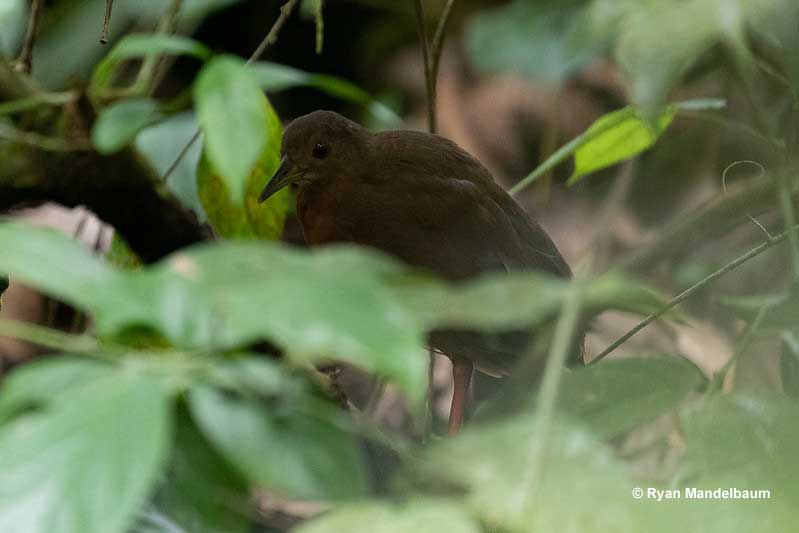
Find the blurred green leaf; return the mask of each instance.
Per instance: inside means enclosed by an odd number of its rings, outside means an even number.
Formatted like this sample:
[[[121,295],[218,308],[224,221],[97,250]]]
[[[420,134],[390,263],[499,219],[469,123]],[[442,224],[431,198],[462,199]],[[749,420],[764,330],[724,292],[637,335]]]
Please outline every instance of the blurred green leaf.
[[[669,93],[684,73],[716,43],[724,45],[732,52],[738,68],[749,69],[751,60],[747,35],[747,24],[765,12],[786,14],[780,7],[784,0],[685,0],[678,2],[654,0],[643,1],[631,0],[596,0],[590,10],[594,35],[614,38],[616,59],[631,80],[633,101],[647,117],[655,116],[666,100]]]
[[[251,171],[247,180],[243,203],[233,200],[226,181],[217,173],[213,171],[207,156],[202,157],[197,169],[197,189],[205,212],[216,233],[225,238],[241,238],[260,237],[276,240],[282,235],[284,221],[293,205],[293,196],[288,188],[281,191],[262,204],[258,204],[258,197],[280,162],[280,150],[282,138],[282,127],[280,121],[266,97],[262,96],[267,110],[267,119],[264,125],[266,133],[266,143],[257,163]]]
[[[192,422],[188,414],[181,411],[176,423],[175,445],[169,466],[166,471],[166,479],[159,488],[152,504],[139,513],[139,520],[131,533],[174,533],[181,531],[196,533],[249,533],[250,523],[247,511],[250,496],[247,484],[232,469],[223,457],[219,455]]]
[[[242,475],[264,487],[295,497],[314,500],[339,499],[365,495],[366,482],[364,469],[354,436],[346,430],[331,423],[322,416],[311,417],[300,413],[270,408],[245,399],[227,395],[208,387],[195,387],[189,396],[192,414],[206,436],[239,470]]]
[[[597,435],[604,439],[611,439],[659,416],[673,409],[686,400],[691,392],[697,390],[703,379],[697,368],[684,359],[673,357],[635,358],[604,361],[600,364],[565,373],[559,393],[558,408],[564,412],[581,420]]]
[[[92,91],[103,90],[112,81],[117,68],[124,60],[157,54],[164,55],[186,55],[195,57],[203,61],[210,57],[210,51],[203,44],[186,37],[156,33],[149,34],[134,34],[125,36],[96,67],[92,79]]]
[[[470,55],[478,68],[490,71],[505,71],[523,74],[531,78],[557,83],[591,60],[600,51],[583,28],[585,16],[584,11],[587,0],[517,0],[508,5],[491,9],[473,16],[467,29],[467,44]]]
[[[250,65],[261,87],[268,92],[275,92],[299,86],[305,86],[317,89],[331,96],[355,103],[364,107],[378,123],[386,127],[395,127],[401,124],[402,120],[392,109],[371,97],[367,92],[351,82],[330,75],[309,73],[281,64],[266,62],[257,62]]]
[[[156,479],[168,449],[169,435],[169,401],[161,386],[148,378],[128,372],[105,378],[64,396],[58,405],[42,413],[24,416],[0,428],[0,529],[5,533],[123,533],[130,526],[136,511],[146,498]]]
[[[780,356],[780,373],[783,390],[787,395],[795,397],[799,396],[799,336],[793,332],[784,332],[783,337],[782,349]]]
[[[136,138],[136,148],[147,157],[160,176],[164,176],[171,166],[177,155],[193,136],[198,127],[194,114],[189,112],[172,116],[156,125],[144,129]],[[195,142],[171,173],[167,180],[168,187],[185,206],[196,213],[200,221],[204,222],[206,217],[198,196],[197,187],[197,166],[202,148],[201,143]]]
[[[419,500],[399,504],[381,503],[363,503],[341,506],[315,519],[305,523],[296,529],[296,533],[337,533],[341,532],[356,533],[438,533],[444,531],[455,533],[479,533],[483,530],[472,517],[457,504],[445,500],[437,501],[423,501]]]
[[[557,421],[549,435],[545,466],[540,479],[526,479],[532,438],[533,418],[524,415],[511,422],[469,427],[456,438],[436,443],[423,452],[410,467],[409,477],[416,484],[432,492],[466,490],[465,501],[480,517],[487,529],[514,532],[545,531],[578,531],[584,533],[613,531],[635,533],[654,530],[644,526],[641,504],[630,497],[631,483],[625,479],[623,468],[614,459],[611,452],[589,433]],[[530,483],[537,483],[537,501],[531,502],[523,496],[530,492]]]
[[[62,395],[70,392],[73,388],[85,385],[110,373],[115,367],[96,360],[63,356],[58,356],[32,362],[20,367],[12,372],[0,382],[0,423],[25,408],[42,407],[55,402]]]
[[[717,395],[704,402],[698,403],[682,417],[682,428],[687,450],[675,485],[708,489],[729,488],[771,491],[771,499],[746,502],[735,499],[715,499],[710,502],[697,502],[687,509],[686,502],[676,502],[671,511],[683,510],[674,514],[686,522],[702,523],[702,532],[719,533],[734,530],[744,532],[775,531],[789,531],[794,528],[799,514],[795,505],[799,498],[799,463],[795,460],[796,444],[799,440],[799,426],[795,423],[799,416],[799,408],[794,400],[783,397],[760,397]]]
[[[0,0],[0,54],[11,56],[17,52],[19,42],[22,37],[25,25],[26,3],[24,0]]]
[[[133,99],[118,103],[102,110],[92,130],[92,143],[100,153],[109,154],[116,152],[133,142],[140,131],[156,122],[161,118],[156,101],[149,99]]]
[[[161,333],[177,346],[193,348],[233,348],[267,338],[285,349],[289,358],[303,364],[334,359],[344,360],[387,377],[403,387],[414,402],[420,402],[425,390],[426,370],[421,326],[411,313],[393,297],[380,278],[391,264],[400,273],[403,268],[375,253],[332,250],[310,253],[275,244],[248,242],[207,245],[176,254],[153,267],[130,272],[113,270],[63,234],[15,223],[0,224],[0,271],[10,272],[24,281],[93,314],[95,331],[104,336],[119,334],[134,326],[147,326]]]
[[[249,177],[269,140],[265,126],[269,119],[268,104],[250,71],[246,67],[243,61],[233,56],[221,56],[212,60],[199,74],[194,87],[194,94],[198,119],[205,136],[205,152],[213,170],[221,176],[229,193],[231,201],[237,204],[243,201]]]

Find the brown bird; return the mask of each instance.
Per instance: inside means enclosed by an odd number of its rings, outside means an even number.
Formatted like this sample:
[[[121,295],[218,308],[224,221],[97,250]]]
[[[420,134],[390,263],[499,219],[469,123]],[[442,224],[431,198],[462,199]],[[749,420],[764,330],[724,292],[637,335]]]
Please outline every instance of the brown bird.
[[[570,269],[549,237],[494,180],[490,172],[476,159],[447,138],[417,131],[388,131],[373,133],[332,111],[317,111],[294,120],[284,131],[281,164],[259,197],[261,202],[289,184],[297,187],[297,214],[308,245],[347,242],[378,248],[416,267],[427,269],[453,281],[466,280],[486,273],[537,270],[568,278]],[[506,375],[533,338],[529,330],[488,334],[462,330],[442,330],[431,333],[429,344],[453,360],[454,391],[449,422],[449,434],[457,433],[462,423],[473,367],[494,376]]]

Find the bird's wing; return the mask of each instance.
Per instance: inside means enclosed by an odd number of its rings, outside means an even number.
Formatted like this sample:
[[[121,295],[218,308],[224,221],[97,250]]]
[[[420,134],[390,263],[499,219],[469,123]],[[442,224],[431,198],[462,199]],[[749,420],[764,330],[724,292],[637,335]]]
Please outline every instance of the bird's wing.
[[[402,152],[381,162],[382,167],[373,170],[374,176],[360,177],[357,195],[350,196],[337,217],[342,228],[351,235],[354,241],[384,250],[413,265],[428,269],[453,280],[467,279],[486,272],[539,270],[561,276],[570,276],[569,268],[547,234],[493,180],[489,172],[471,156],[449,141],[434,137],[445,146],[415,145],[412,156],[402,158]]]

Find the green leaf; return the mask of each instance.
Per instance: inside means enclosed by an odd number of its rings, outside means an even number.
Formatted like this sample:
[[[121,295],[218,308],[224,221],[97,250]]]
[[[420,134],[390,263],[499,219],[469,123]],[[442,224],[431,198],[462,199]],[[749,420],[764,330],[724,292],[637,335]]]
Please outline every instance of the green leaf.
[[[192,112],[174,115],[153,126],[144,129],[136,138],[136,148],[143,153],[161,176],[165,175],[175,160],[176,156],[189,141],[199,127]],[[172,171],[167,180],[167,186],[183,205],[196,213],[200,221],[204,222],[206,217],[198,196],[197,185],[197,167],[202,148],[201,142],[195,142],[189,149],[187,153]]]
[[[780,373],[783,390],[788,396],[799,397],[799,338],[796,333],[790,332],[784,332],[783,337],[782,349],[780,356]]]
[[[218,174],[213,171],[207,156],[201,158],[197,171],[197,188],[203,208],[216,233],[224,238],[245,238],[260,237],[275,240],[281,237],[285,220],[293,205],[293,196],[288,188],[281,191],[262,204],[258,204],[258,197],[279,164],[282,135],[282,127],[280,121],[266,97],[262,96],[267,109],[267,120],[264,126],[267,134],[267,140],[263,151],[256,165],[249,174],[243,203],[232,201],[225,180]]]
[[[210,51],[202,44],[189,38],[176,35],[171,35],[159,33],[137,34],[128,35],[121,39],[101,62],[97,65],[92,78],[92,89],[95,91],[104,89],[113,79],[117,68],[124,60],[152,55],[170,55],[174,56],[185,55],[195,57],[204,61],[210,57]]]
[[[133,531],[137,533],[173,533],[177,531],[196,533],[246,533],[250,531],[250,521],[247,515],[250,496],[247,484],[231,468],[224,458],[217,453],[194,424],[188,414],[181,411],[177,421],[175,445],[164,483],[159,488],[152,505],[145,509]]]
[[[278,491],[293,497],[315,500],[339,499],[364,495],[366,489],[365,474],[354,435],[332,423],[323,416],[309,416],[256,403],[252,401],[227,395],[208,387],[194,387],[189,397],[192,414],[206,436],[238,469],[241,474],[267,489]]]
[[[482,529],[469,514],[458,505],[444,500],[436,501],[423,501],[419,500],[395,504],[372,502],[347,505],[339,507],[315,519],[305,523],[296,529],[296,533],[337,533],[341,532],[356,533],[437,533],[444,531],[463,533],[481,533]]]
[[[334,97],[361,105],[382,125],[388,127],[396,127],[402,123],[402,119],[389,107],[371,97],[366,91],[354,84],[341,78],[323,74],[308,73],[285,65],[268,62],[257,62],[249,65],[260,85],[266,92],[275,92],[301,86],[312,87]]]
[[[101,112],[92,131],[92,140],[95,147],[101,154],[110,154],[118,151],[134,141],[140,131],[158,121],[161,116],[158,110],[158,104],[152,99],[134,99],[121,102],[105,109]]]
[[[510,4],[481,12],[472,18],[467,28],[467,46],[471,57],[478,68],[492,72],[507,71],[550,82],[558,82],[591,60],[599,50],[583,28],[585,0],[556,1],[552,0],[517,0]]]
[[[0,384],[0,422],[26,408],[46,406],[64,394],[79,386],[83,386],[110,373],[115,367],[92,359],[59,356],[38,360],[20,367],[9,374]]]
[[[611,36],[616,39],[615,52],[616,60],[631,80],[633,101],[648,116],[654,116],[663,105],[669,93],[683,75],[715,44],[725,45],[734,56],[738,67],[750,69],[751,58],[746,33],[747,22],[754,19],[764,10],[770,11],[777,9],[775,0],[685,0],[678,2],[654,0],[596,0],[591,10],[594,32],[605,37]],[[743,75],[752,75],[747,71]]]
[[[10,57],[17,52],[19,42],[23,34],[25,23],[26,6],[24,0],[0,0],[0,53]]]
[[[757,397],[721,395],[697,404],[681,418],[686,451],[679,475],[673,486],[705,489],[730,488],[772,491],[769,499],[753,501],[742,501],[735,499],[716,499],[706,502],[676,502],[671,511],[682,510],[676,514],[688,522],[702,524],[702,531],[710,533],[737,531],[753,532],[766,531],[789,531],[794,528],[799,515],[795,504],[799,499],[799,464],[796,460],[796,444],[799,440],[799,428],[795,422],[799,416],[799,408],[794,400],[783,397]]]
[[[205,150],[212,167],[222,178],[228,190],[232,203],[242,203],[249,177],[268,141],[265,125],[269,119],[268,105],[252,74],[241,60],[232,56],[221,56],[212,60],[200,73],[195,83],[194,94],[198,119],[205,136]]]
[[[73,240],[54,230],[38,228],[19,222],[0,222],[0,248],[3,252],[0,256],[0,272],[12,273],[20,281],[31,285],[80,308],[92,311],[117,305],[125,305],[125,295],[110,293],[104,289],[117,278],[115,272]]]
[[[605,115],[592,124],[582,136],[582,141],[575,151],[575,169],[569,180],[569,184],[575,183],[583,176],[630,158],[652,147],[671,123],[676,113],[674,108],[670,107],[658,115],[653,125],[633,108],[628,107],[621,110]]]
[[[409,477],[418,486],[433,492],[465,491],[465,503],[476,512],[487,529],[517,532],[538,531],[625,532],[653,531],[644,525],[641,504],[629,496],[632,484],[626,480],[621,466],[614,459],[612,453],[589,433],[556,420],[549,436],[545,462],[540,479],[527,479],[533,427],[533,418],[525,415],[512,421],[468,428],[456,438],[436,443],[423,452],[410,466]],[[537,499],[533,503],[526,497],[533,482],[537,487]]]
[[[20,417],[0,429],[0,528],[4,533],[122,533],[130,526],[136,511],[146,498],[156,479],[167,452],[169,437],[169,401],[161,386],[148,378],[127,372],[103,379],[63,396],[58,405],[43,413]]]
[[[568,183],[573,183],[586,174],[596,171],[634,156],[651,147],[668,127],[675,113],[717,110],[725,106],[726,102],[720,99],[707,98],[678,102],[655,114],[654,124],[633,107],[626,107],[605,115],[596,121],[583,133],[560,148],[510,190],[512,195],[517,193],[576,153],[575,169]]]
[[[693,365],[683,359],[672,357],[624,359],[604,361],[600,364],[565,373],[559,393],[558,408],[564,412],[583,421],[597,435],[604,439],[614,438],[679,406],[702,383],[703,377]]]

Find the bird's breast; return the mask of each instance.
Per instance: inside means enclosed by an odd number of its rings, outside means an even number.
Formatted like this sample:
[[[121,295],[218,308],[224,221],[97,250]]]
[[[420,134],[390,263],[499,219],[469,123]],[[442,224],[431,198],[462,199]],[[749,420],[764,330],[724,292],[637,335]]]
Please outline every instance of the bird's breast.
[[[325,184],[313,184],[298,191],[297,200],[297,215],[300,222],[305,240],[310,245],[318,245],[335,242],[348,242],[353,240],[351,234],[341,222],[339,214],[341,209],[341,200],[346,191],[346,184],[338,183],[329,183]]]

